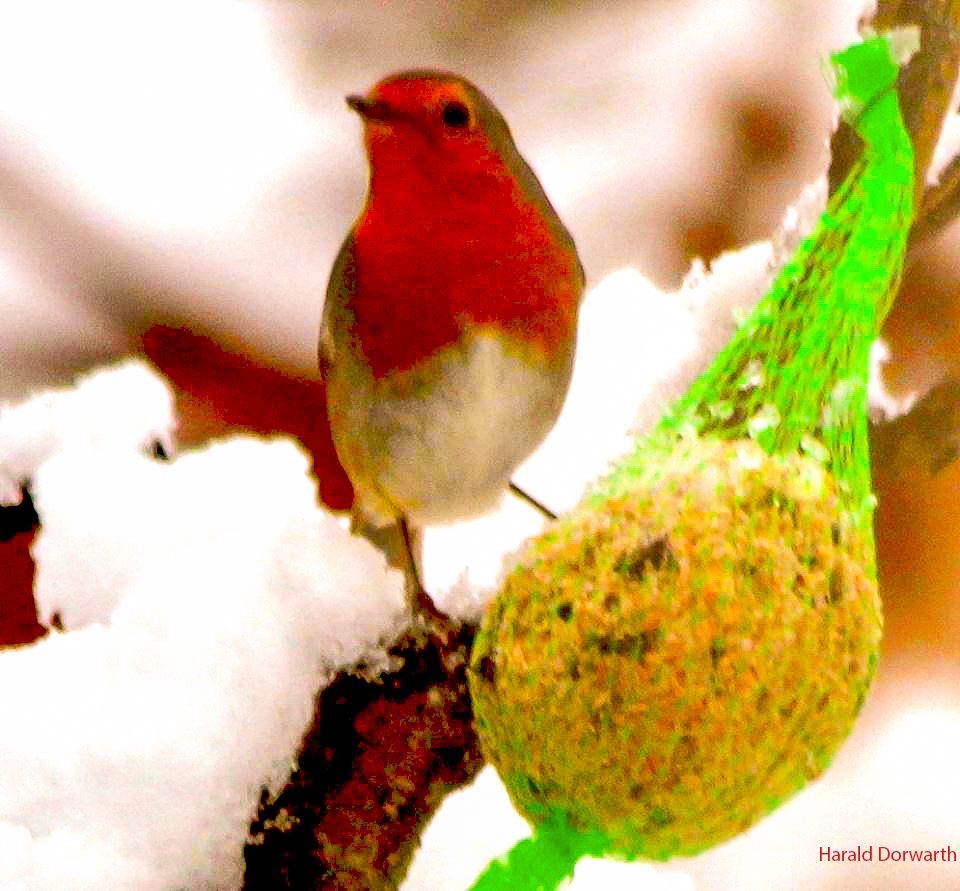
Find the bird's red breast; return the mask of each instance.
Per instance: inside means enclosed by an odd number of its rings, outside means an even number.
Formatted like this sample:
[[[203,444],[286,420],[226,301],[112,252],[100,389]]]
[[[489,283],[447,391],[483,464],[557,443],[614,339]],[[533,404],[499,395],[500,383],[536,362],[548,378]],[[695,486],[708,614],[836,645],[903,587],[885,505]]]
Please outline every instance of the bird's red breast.
[[[412,73],[381,82],[365,99],[352,100],[364,116],[371,173],[368,199],[352,233],[352,263],[345,264],[346,308],[353,320],[353,334],[376,379],[408,369],[474,331],[499,331],[509,348],[543,362],[568,356],[575,334],[583,276],[573,243],[528,166],[517,152],[505,123],[485,96],[461,79]],[[465,110],[468,123],[456,127],[444,122],[452,107]]]

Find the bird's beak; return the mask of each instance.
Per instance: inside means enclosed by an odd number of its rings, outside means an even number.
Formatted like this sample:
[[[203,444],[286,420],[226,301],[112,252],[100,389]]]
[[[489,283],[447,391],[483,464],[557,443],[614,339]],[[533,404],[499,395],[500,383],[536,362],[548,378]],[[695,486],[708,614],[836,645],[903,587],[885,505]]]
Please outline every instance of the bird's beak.
[[[373,99],[356,95],[350,95],[346,97],[346,102],[348,106],[366,120],[382,121],[388,119],[390,110],[388,105],[381,100]]]

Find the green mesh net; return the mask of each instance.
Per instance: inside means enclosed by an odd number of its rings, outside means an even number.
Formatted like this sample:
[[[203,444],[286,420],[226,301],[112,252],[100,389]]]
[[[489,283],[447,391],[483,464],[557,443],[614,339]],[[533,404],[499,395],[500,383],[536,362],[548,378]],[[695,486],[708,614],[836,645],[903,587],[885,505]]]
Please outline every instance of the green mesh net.
[[[659,859],[695,853],[742,831],[823,771],[851,727],[872,678],[882,622],[875,581],[866,404],[870,348],[898,287],[913,201],[913,155],[894,91],[898,70],[886,38],[873,38],[832,57],[838,100],[865,144],[863,157],[831,200],[819,224],[712,365],[570,517],[561,519],[530,545],[485,618],[474,646],[469,677],[480,741],[520,812],[534,824],[534,834],[481,875],[473,891],[555,889],[583,855]]]
[[[665,416],[644,445],[609,478],[596,494],[607,496],[636,476],[640,462],[649,462],[651,447],[670,449],[679,437],[693,433],[731,440],[749,436],[769,454],[802,451],[824,462],[849,500],[849,505],[866,529],[873,515],[867,433],[867,390],[870,349],[897,291],[913,207],[913,150],[900,115],[894,86],[898,70],[884,38],[877,38],[832,56],[839,99],[866,146],[861,158],[830,202],[815,232],[806,239],[765,296],[711,366]]]

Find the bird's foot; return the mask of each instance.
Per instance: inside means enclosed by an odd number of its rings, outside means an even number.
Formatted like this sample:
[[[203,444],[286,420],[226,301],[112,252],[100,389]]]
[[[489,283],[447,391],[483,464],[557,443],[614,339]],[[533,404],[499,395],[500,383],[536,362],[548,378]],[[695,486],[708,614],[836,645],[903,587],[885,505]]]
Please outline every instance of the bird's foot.
[[[454,619],[438,608],[417,578],[408,577],[407,584],[408,597],[414,618],[423,628],[429,636],[436,637],[442,645],[447,646],[450,642],[460,631],[462,623]]]

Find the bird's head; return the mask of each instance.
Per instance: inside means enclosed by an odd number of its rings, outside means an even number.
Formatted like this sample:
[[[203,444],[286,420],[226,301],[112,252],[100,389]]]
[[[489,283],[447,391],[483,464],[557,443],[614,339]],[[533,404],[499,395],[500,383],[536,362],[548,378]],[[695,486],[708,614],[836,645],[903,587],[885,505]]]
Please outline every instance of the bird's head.
[[[491,101],[469,81],[453,73],[431,70],[413,70],[395,74],[380,81],[365,95],[348,95],[347,104],[363,118],[367,151],[373,173],[438,180],[445,174],[502,175],[509,170],[517,153],[507,124]]]

